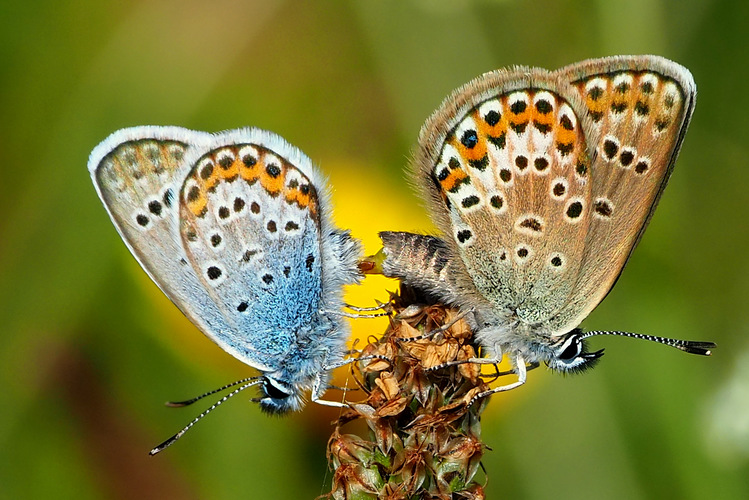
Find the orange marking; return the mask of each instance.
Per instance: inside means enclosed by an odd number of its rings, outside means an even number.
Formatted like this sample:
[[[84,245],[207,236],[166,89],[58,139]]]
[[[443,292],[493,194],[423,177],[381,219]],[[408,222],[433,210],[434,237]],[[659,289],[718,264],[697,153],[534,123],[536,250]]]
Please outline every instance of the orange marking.
[[[568,130],[558,124],[556,127],[556,141],[565,144],[576,141],[577,137],[577,126],[572,130]]]
[[[544,115],[537,111],[534,105],[532,113],[532,121],[537,123],[541,125],[548,125],[552,131],[553,130],[555,113],[551,112]]]
[[[610,106],[611,97],[612,93],[610,87],[610,82],[607,82],[602,94],[597,100],[593,100],[586,86],[586,82],[581,82],[580,87],[581,91],[585,97],[586,104],[591,112],[607,113]]]
[[[295,203],[299,194],[299,190],[295,188],[290,188],[285,191],[284,196],[284,197],[288,203]]]
[[[602,96],[596,101],[589,97],[586,98],[586,104],[590,111],[604,113],[609,104],[609,100],[608,97]]]
[[[311,184],[309,184],[309,190],[306,195],[298,188],[287,189],[285,193],[285,197],[288,202],[293,204],[295,203],[301,209],[308,209],[313,216],[316,216],[317,212],[317,203],[316,192]],[[305,178],[305,180],[309,180]]]
[[[533,105],[529,96],[528,102],[524,110],[520,113],[516,114],[512,112],[511,106],[508,105],[508,97],[506,94],[503,98],[503,108],[506,112],[502,115],[509,114],[509,126],[514,127],[524,123],[530,124],[531,112]]]
[[[198,197],[192,201],[187,199],[185,200],[187,207],[194,216],[198,217],[207,208],[207,191],[206,184],[210,182],[215,175],[215,167],[212,175],[205,181],[201,178],[199,169],[194,172],[190,177],[197,182]],[[191,187],[186,197],[193,191],[194,187]]]
[[[228,169],[224,169],[220,164],[216,163],[216,168],[219,172],[219,176],[224,180],[237,177],[240,171],[240,164],[243,162],[239,159],[237,157],[233,162]]]
[[[285,191],[284,196],[287,202],[291,204],[295,204],[301,209],[307,208],[310,203],[310,194],[304,194],[297,188],[290,188]]]
[[[459,156],[465,159],[466,161],[479,160],[485,156],[487,152],[486,140],[486,136],[482,134],[478,130],[476,131],[477,137],[477,144],[472,148],[468,148],[454,135],[450,136],[447,142],[453,146],[457,151]],[[480,119],[476,119],[477,123]]]
[[[500,108],[502,112],[500,120],[493,126],[488,124],[483,117],[479,116],[478,111],[476,109],[474,118],[476,123],[478,124],[478,135],[483,138],[487,136],[498,137],[507,130],[507,122],[505,118],[505,113],[508,111]]]
[[[256,181],[260,176],[260,165],[257,161],[254,165],[248,167],[242,160],[239,168],[239,172],[242,178],[250,184]]]
[[[187,203],[188,208],[194,216],[198,217],[206,210],[207,204],[207,197],[205,191],[201,189],[200,195],[195,201]]]
[[[215,169],[214,172],[210,178],[204,181],[202,187],[202,191],[207,191],[213,189],[221,180],[220,175]]]
[[[267,192],[273,196],[279,195],[283,189],[285,181],[285,166],[279,165],[281,173],[274,178],[267,173],[265,162],[262,163],[258,162],[259,170],[259,177],[261,185]]]
[[[452,170],[451,170],[447,178],[440,182],[442,187],[443,191],[450,192],[461,184],[468,176],[466,172],[461,168],[457,168]]]
[[[215,187],[219,183],[221,179],[219,171],[221,168],[218,164],[213,161],[213,169],[210,176],[206,179],[202,179],[201,172],[202,168],[193,173],[193,177],[198,183],[201,188],[201,195],[204,196],[205,192]]]

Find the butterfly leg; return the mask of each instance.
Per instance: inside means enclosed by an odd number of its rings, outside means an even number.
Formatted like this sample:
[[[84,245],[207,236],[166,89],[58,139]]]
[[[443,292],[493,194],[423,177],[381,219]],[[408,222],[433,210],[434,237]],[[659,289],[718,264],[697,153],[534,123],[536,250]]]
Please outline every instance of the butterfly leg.
[[[355,319],[359,319],[364,318],[364,319],[375,318],[386,316],[390,316],[392,314],[389,312],[385,312],[365,314],[356,314],[343,311],[324,310],[322,313],[332,315]]]
[[[361,390],[357,387],[348,387],[340,386],[329,384],[327,389],[339,390],[337,391],[346,392],[351,392]]]
[[[368,356],[353,357],[342,360],[337,362],[333,364],[324,366],[323,371],[328,372],[341,367],[346,366],[355,362],[364,361],[378,360],[382,360],[393,364],[393,360],[384,356],[378,355],[366,355]]]
[[[329,388],[337,388],[328,384],[323,387],[323,374],[327,373],[335,369],[360,361],[379,360],[383,360],[392,364],[393,361],[383,356],[373,355],[344,359],[330,365],[326,365],[321,372],[316,378],[313,387],[311,395],[311,400],[316,403],[326,406],[339,407],[348,407],[349,405],[343,402],[331,401],[322,399],[323,395]],[[345,392],[353,389],[338,388]]]
[[[392,300],[385,303],[381,303],[376,300],[378,302],[378,306],[366,307],[362,307],[356,306],[349,304],[345,304],[345,307],[352,310],[356,312],[368,312],[380,310],[385,312],[392,304]]]
[[[517,373],[513,370],[506,370],[508,371],[497,372],[493,374],[489,375],[481,375],[482,377],[493,378],[498,378],[504,376],[511,375]],[[531,362],[526,367],[526,371],[530,371],[539,367],[541,363],[537,362]]]
[[[434,366],[427,368],[426,371],[429,372],[434,371],[453,366],[464,364],[481,364],[498,365],[501,361],[501,357],[497,358],[471,358],[460,360],[456,360],[450,361]],[[504,374],[502,373],[498,373],[498,376]]]
[[[522,356],[518,355],[516,358],[516,366],[517,364],[516,372],[518,376],[518,380],[516,382],[481,392],[477,394],[468,402],[468,406],[470,406],[480,399],[487,397],[495,393],[511,390],[525,384],[527,377],[527,370],[525,361]]]
[[[327,373],[327,371],[322,371],[316,378],[312,388],[311,397],[312,402],[325,406],[344,408],[350,407],[349,405],[343,402],[326,400],[321,398],[329,387],[327,384],[323,384],[323,373]]]

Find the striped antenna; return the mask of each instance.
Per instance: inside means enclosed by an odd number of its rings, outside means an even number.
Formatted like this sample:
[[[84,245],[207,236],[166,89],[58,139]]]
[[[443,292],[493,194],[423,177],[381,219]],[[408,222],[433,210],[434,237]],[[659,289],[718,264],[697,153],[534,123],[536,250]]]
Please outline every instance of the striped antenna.
[[[244,379],[207,393],[187,401],[174,403],[167,403],[167,405],[176,407],[188,405],[204,397],[215,393],[230,387],[246,382],[238,388],[223,397],[204,411],[194,419],[180,431],[168,439],[151,450],[148,455],[152,456],[162,451],[170,446],[185,434],[188,430],[209,413],[230,398],[250,387],[259,384],[263,382],[263,377],[253,377],[248,379]]]
[[[610,335],[621,336],[640,339],[658,343],[673,347],[688,353],[706,356],[710,356],[712,353],[711,349],[715,348],[716,344],[712,342],[688,341],[643,334],[619,331],[590,331],[583,334],[580,338],[581,340],[589,337],[601,335]]]

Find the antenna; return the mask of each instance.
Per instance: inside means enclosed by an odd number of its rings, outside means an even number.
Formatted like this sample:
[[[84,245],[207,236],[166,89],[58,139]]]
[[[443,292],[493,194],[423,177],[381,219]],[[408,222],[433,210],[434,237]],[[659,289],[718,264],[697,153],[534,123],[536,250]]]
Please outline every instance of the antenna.
[[[711,349],[715,348],[716,344],[712,342],[690,341],[675,339],[643,334],[619,331],[589,331],[580,336],[581,340],[589,337],[601,335],[611,335],[628,337],[651,341],[673,347],[688,353],[706,356],[710,356],[712,353]]]
[[[244,379],[207,393],[187,401],[172,403],[167,403],[168,406],[177,407],[186,406],[207,396],[236,385],[244,383],[245,384],[223,397],[204,411],[194,419],[180,431],[168,439],[151,450],[148,455],[152,456],[162,451],[171,445],[184,435],[189,429],[205,416],[227,400],[249,387],[259,384],[263,382],[263,377],[251,377],[253,378]]]
[[[261,378],[262,377],[249,377],[231,383],[188,400],[175,402],[170,401],[165,403],[167,407],[182,407],[190,405],[206,397],[243,383]]]

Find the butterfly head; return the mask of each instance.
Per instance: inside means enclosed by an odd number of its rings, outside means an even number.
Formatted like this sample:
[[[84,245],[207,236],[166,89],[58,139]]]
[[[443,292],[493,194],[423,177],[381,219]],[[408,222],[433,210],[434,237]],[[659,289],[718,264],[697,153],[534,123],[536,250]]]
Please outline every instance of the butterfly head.
[[[680,340],[650,335],[619,331],[592,331],[584,332],[579,327],[562,336],[556,342],[551,344],[544,349],[546,363],[553,370],[565,373],[579,373],[595,365],[603,353],[603,349],[592,352],[588,351],[586,341],[587,337],[606,335],[633,338],[657,343],[669,346],[691,354],[710,356],[716,346],[714,342]]]
[[[281,415],[301,409],[303,405],[303,400],[298,389],[288,382],[270,375],[264,375],[261,387],[262,397],[254,400],[258,403],[262,411],[268,414]]]
[[[564,373],[579,373],[596,365],[603,353],[603,349],[589,353],[584,333],[579,329],[575,329],[559,338],[557,342],[548,346],[546,361],[547,365],[553,370]]]

